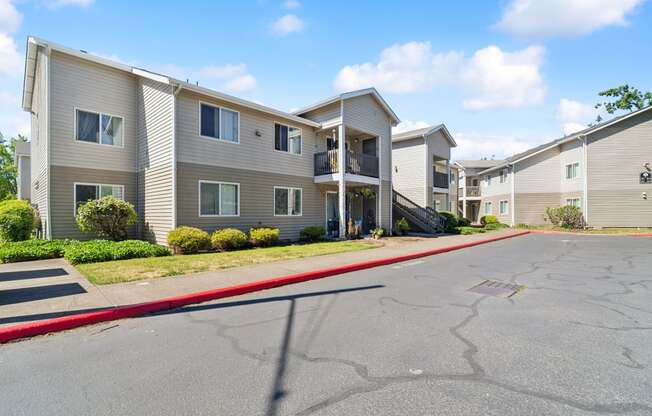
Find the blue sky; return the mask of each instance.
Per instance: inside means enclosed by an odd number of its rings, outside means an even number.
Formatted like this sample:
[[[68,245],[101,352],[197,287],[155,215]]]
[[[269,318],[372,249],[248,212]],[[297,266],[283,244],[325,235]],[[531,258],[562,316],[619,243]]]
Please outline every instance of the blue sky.
[[[652,90],[649,74],[652,62],[652,7],[644,0],[523,0],[436,2],[401,2],[401,7],[375,2],[315,2],[296,0],[236,2],[142,2],[109,0],[0,0],[0,130],[7,137],[19,132],[28,133],[28,116],[19,109],[25,41],[31,35],[183,79],[288,111],[346,90],[375,85],[404,123],[401,129],[445,122],[460,144],[454,158],[503,157],[578,128],[596,117],[592,107],[600,90],[626,83],[644,90]]]

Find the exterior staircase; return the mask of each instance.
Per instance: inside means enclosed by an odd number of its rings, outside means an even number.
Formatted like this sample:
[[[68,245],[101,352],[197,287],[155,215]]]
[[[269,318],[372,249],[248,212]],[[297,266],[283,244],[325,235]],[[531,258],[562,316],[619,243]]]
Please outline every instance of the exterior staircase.
[[[395,220],[402,215],[409,222],[427,233],[436,234],[443,233],[445,228],[444,223],[444,219],[435,209],[428,207],[421,207],[411,200],[393,189],[392,200],[392,204]]]

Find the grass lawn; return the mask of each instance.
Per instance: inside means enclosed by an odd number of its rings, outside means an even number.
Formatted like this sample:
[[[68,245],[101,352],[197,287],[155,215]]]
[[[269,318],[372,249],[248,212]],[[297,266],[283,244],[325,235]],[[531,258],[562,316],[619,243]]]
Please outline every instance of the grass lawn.
[[[377,243],[366,241],[338,241],[334,242],[324,242],[301,245],[292,245],[236,251],[228,252],[135,259],[76,265],[76,268],[91,282],[95,284],[108,284],[125,282],[217,270],[247,265],[267,263],[283,260],[364,250],[382,246],[382,243]]]

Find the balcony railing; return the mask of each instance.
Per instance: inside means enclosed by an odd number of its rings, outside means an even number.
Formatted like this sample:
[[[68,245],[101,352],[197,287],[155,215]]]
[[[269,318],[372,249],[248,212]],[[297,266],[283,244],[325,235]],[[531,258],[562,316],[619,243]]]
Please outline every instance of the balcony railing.
[[[480,187],[478,186],[467,186],[466,189],[466,197],[480,197]]]
[[[379,176],[379,166],[378,157],[350,151],[346,151],[346,172],[353,174],[378,178]],[[330,174],[339,172],[338,165],[338,149],[322,152],[314,154],[314,172],[315,176]]]
[[[437,171],[433,172],[433,186],[435,187],[442,188],[446,188],[446,190],[449,186],[448,183],[448,176],[446,173],[436,172]]]

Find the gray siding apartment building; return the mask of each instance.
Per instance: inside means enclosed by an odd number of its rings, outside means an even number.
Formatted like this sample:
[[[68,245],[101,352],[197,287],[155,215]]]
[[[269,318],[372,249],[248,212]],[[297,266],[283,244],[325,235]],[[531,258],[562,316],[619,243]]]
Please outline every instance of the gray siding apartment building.
[[[111,194],[134,204],[139,215],[138,225],[131,230],[131,236],[164,243],[169,230],[184,224],[210,230],[234,226],[245,231],[256,226],[278,226],[284,239],[296,239],[302,227],[324,225],[332,236],[343,235],[350,220],[367,231],[376,226],[392,227],[392,173],[391,128],[400,120],[374,88],[341,94],[291,114],[165,76],[98,57],[35,38],[29,38],[26,57],[23,108],[31,113],[32,137],[30,149],[29,197],[41,216],[44,236],[48,238],[90,238],[79,232],[75,222],[76,206],[88,200]]]

